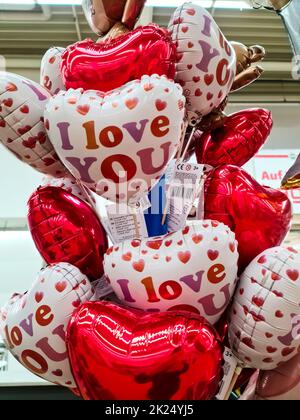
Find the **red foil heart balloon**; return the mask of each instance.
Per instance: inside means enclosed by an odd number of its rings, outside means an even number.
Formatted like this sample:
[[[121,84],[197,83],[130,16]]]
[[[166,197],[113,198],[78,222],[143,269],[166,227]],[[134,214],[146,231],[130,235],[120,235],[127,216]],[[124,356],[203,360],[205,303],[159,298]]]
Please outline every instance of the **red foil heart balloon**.
[[[235,232],[236,238],[239,244],[239,255],[240,253],[239,266],[240,270],[245,268],[252,260],[264,250],[280,245],[289,231],[291,225],[292,215],[292,209],[290,200],[285,194],[278,190],[268,187],[262,186],[243,170],[235,166],[229,165],[224,165],[212,171],[206,182],[205,191],[205,218],[210,219],[217,220],[229,226],[231,230]]]
[[[209,400],[216,394],[221,376],[222,347],[213,328],[200,316],[187,312],[147,313],[140,311],[126,309],[107,302],[90,302],[81,306],[73,315],[67,331],[67,343],[71,365],[80,391],[84,399],[91,400]]]
[[[201,136],[197,136],[196,153],[198,163],[208,164],[215,167],[225,164],[230,164],[238,166],[242,166],[256,154],[266,141],[270,134],[273,124],[272,116],[270,111],[263,109],[248,109],[232,114],[226,118],[223,126],[211,132],[204,132]]]
[[[106,92],[122,86],[132,80],[139,79],[144,75],[150,75],[154,74],[165,75],[170,79],[174,79],[175,73],[176,49],[167,31],[155,25],[140,27],[133,31],[108,42],[95,43],[91,40],[86,40],[75,44],[67,48],[62,57],[62,62],[61,66],[64,83],[67,89],[72,88],[82,88],[86,90],[94,89]]]
[[[47,264],[66,262],[75,266],[91,280],[99,279],[103,273],[103,256],[107,249],[108,245],[106,234],[102,226],[92,208],[85,202],[70,194],[61,188],[53,187],[44,187],[38,189],[30,198],[28,204],[28,223],[35,245]]]

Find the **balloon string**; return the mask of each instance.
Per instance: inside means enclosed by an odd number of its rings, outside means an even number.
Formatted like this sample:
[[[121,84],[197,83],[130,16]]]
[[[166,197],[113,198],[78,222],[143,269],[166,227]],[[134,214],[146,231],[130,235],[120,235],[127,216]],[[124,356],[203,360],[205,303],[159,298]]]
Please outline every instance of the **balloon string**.
[[[78,185],[83,191],[86,198],[88,202],[95,211],[96,211],[96,207],[95,203],[92,199],[88,191],[86,186],[78,179],[76,179],[76,181]]]
[[[184,150],[180,158],[179,163],[181,163],[183,162],[186,155],[190,146],[192,140],[194,136],[196,130],[196,126],[194,126],[190,134],[189,138],[187,142]]]
[[[182,163],[183,162],[186,155],[190,146],[192,140],[194,136],[197,126],[200,121],[201,120],[197,120],[197,122],[193,125],[187,123],[187,120],[185,123],[185,127],[184,127],[181,139],[180,146],[178,150],[175,167],[176,167],[178,163]],[[162,217],[161,223],[162,227],[165,224],[168,210],[170,203],[170,199],[169,195],[168,195]],[[193,127],[186,145],[182,154],[182,151],[184,143],[184,140],[188,126],[192,126]]]
[[[235,372],[230,384],[230,385],[225,396],[224,400],[229,400],[231,394],[236,384],[241,373],[243,369],[243,367],[241,366],[237,366],[235,370]]]
[[[188,121],[187,118],[184,122],[184,125],[180,141],[180,145],[178,149],[176,157],[176,161],[179,161],[180,157],[182,153],[182,150],[184,145],[184,141],[186,133],[188,126]]]

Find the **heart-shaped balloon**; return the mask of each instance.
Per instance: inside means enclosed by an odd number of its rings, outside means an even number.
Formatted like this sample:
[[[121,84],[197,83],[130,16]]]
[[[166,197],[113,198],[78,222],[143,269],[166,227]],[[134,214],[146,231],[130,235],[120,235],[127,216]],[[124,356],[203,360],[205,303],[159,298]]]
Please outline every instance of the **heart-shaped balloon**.
[[[14,74],[5,72],[0,72],[0,142],[18,158],[40,172],[51,175],[56,177],[65,176],[67,170],[60,161],[54,149],[47,136],[43,121],[44,108],[51,97],[51,95],[47,90],[36,83],[30,80]]]
[[[86,90],[93,89],[103,91],[109,91],[120,87],[133,80],[140,79],[144,75],[150,75],[154,74],[165,75],[170,79],[174,79],[175,73],[176,49],[168,32],[164,29],[152,24],[152,25],[137,28],[136,30],[108,42],[102,42],[96,43],[91,40],[86,40],[75,44],[68,47],[62,56],[62,63],[61,67],[64,83],[67,88],[82,88]]]
[[[171,19],[169,26],[173,41],[177,44],[177,67],[175,79],[184,89],[184,93],[187,99],[187,109],[190,113],[190,118],[198,118],[207,115],[221,104],[229,93],[235,77],[236,69],[236,55],[233,48],[223,35],[220,29],[209,12],[198,4],[189,3],[185,3],[177,9]]]
[[[45,114],[46,124],[50,138],[58,154],[74,176],[96,193],[114,201],[128,202],[130,198],[137,198],[144,196],[160,179],[177,150],[179,145],[185,112],[185,100],[180,86],[169,80],[164,76],[144,76],[124,86],[120,89],[107,93],[92,91],[70,90],[66,92],[62,92],[49,101]]]
[[[79,389],[84,399],[91,400],[209,400],[216,394],[221,374],[222,349],[214,329],[202,318],[197,315],[179,311],[171,313],[146,314],[141,311],[126,309],[107,302],[90,303],[82,306],[73,316],[68,328],[67,341],[71,365]]]
[[[236,238],[239,244],[238,250],[240,256],[239,267],[242,271],[258,254],[267,249],[281,244],[289,231],[291,225],[292,215],[291,203],[287,195],[278,190],[268,187],[262,186],[256,181],[245,171],[235,166],[229,165],[224,165],[212,171],[206,182],[205,193],[205,217],[217,220],[229,226],[231,230],[235,232]]]
[[[65,340],[65,335],[68,323],[73,312],[80,305],[90,300],[93,296],[92,288],[88,279],[75,267],[69,264],[62,263],[57,265],[53,265],[41,270],[36,281],[28,292],[24,294],[15,294],[0,312],[0,331],[7,347],[16,359],[27,369],[46,380],[70,388],[76,388],[76,384],[71,372]]]
[[[42,59],[41,65],[40,84],[47,89],[54,95],[58,93],[62,90],[65,91],[66,89],[63,80],[61,70],[62,55],[66,48],[55,47],[51,47],[45,54]]]
[[[203,133],[201,137],[197,139],[196,150],[196,154],[198,163],[208,164],[214,167],[226,164],[230,164],[238,166],[242,166],[256,154],[266,141],[271,132],[273,122],[271,112],[264,109],[249,109],[240,111],[229,116],[225,120],[223,126],[211,132]]]
[[[92,30],[100,36],[105,34],[118,22],[122,22],[128,29],[132,30],[134,27],[144,7],[146,0],[82,0],[83,9],[87,20]]]
[[[266,370],[272,370],[297,355],[300,344],[300,255],[298,251],[292,248],[277,247],[265,251],[256,258],[246,269],[242,275],[234,299],[230,314],[229,333],[229,340],[234,353],[243,363],[257,369]]]
[[[28,223],[33,239],[38,250],[45,261],[49,264],[63,262],[69,263],[77,267],[92,280],[97,280],[103,275],[103,256],[108,246],[106,234],[100,222],[93,209],[85,202],[61,188],[53,187],[44,187],[38,189],[30,198],[28,204]]]
[[[237,245],[234,234],[225,226],[216,222],[207,220],[195,222],[181,231],[157,238],[127,241],[117,245],[107,251],[104,265],[105,273],[118,297],[124,304],[151,312],[158,311],[170,311],[187,310],[201,315],[213,324],[218,321],[228,305],[234,292],[237,275],[237,264],[238,260]]]

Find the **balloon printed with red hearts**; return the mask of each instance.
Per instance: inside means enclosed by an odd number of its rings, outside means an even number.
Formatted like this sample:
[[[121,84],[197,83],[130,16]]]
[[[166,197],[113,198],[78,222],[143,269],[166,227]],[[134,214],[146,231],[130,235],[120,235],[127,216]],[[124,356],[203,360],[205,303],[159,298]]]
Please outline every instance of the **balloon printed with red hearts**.
[[[221,104],[229,93],[235,77],[236,71],[236,55],[233,48],[224,36],[213,18],[207,10],[197,4],[191,3],[185,3],[176,10],[171,18],[169,26],[169,30],[177,47],[177,64],[175,81],[182,85],[187,101],[187,110],[189,111],[191,120],[207,115]]]
[[[103,275],[103,256],[108,247],[108,242],[106,234],[99,220],[92,207],[85,202],[61,188],[48,186],[40,188],[30,197],[28,204],[28,225],[35,244],[39,252],[47,264],[63,262],[70,263],[78,268],[92,280],[97,280]]]
[[[196,155],[198,163],[210,165],[216,167],[227,164],[242,166],[250,160],[259,151],[270,135],[273,124],[272,115],[270,111],[263,109],[247,109],[235,113],[228,116],[224,121],[223,126],[213,131],[201,134],[196,132],[195,136],[197,140],[196,147]]]
[[[70,175],[70,176],[63,178],[57,178],[46,176],[42,179],[41,187],[55,187],[60,188],[66,191],[66,192],[75,196],[81,200],[86,201],[87,203],[95,205],[95,200],[90,191],[81,186],[79,182],[75,178]]]
[[[244,365],[263,370],[272,370],[297,355],[300,344],[300,253],[292,247],[276,247],[264,251],[247,267],[241,276],[230,313],[229,332],[229,340],[234,353]]]
[[[49,91],[52,95],[56,95],[58,93],[62,90],[65,91],[66,89],[63,80],[61,69],[62,55],[66,48],[56,47],[51,47],[45,54],[42,59],[41,63],[40,80],[40,84]]]
[[[65,263],[61,263],[46,268],[41,271],[31,289],[26,294],[14,294],[6,305],[0,311],[0,332],[8,349],[17,360],[28,370],[38,376],[50,382],[69,388],[75,389],[76,385],[69,362],[65,339],[67,326],[73,312],[77,307],[91,299],[94,294],[89,280],[74,266]]]
[[[133,80],[141,79],[145,75],[153,75],[151,74],[165,75],[170,79],[174,79],[175,74],[176,48],[171,38],[166,29],[161,28],[156,25],[153,24],[140,27],[133,31],[123,35],[114,40],[96,43],[91,40],[87,40],[79,42],[67,47],[61,58],[61,70],[64,84],[67,89],[74,88],[72,89],[82,88],[86,90],[94,89],[106,92],[118,88]]]
[[[217,322],[227,307],[234,292],[237,276],[237,264],[238,258],[237,245],[234,234],[227,227],[214,221],[206,220],[195,222],[181,231],[156,238],[141,240],[129,240],[110,248],[106,253],[104,266],[106,275],[115,293],[123,303],[132,307],[149,311],[171,311],[185,310],[199,314],[213,324]]]
[[[137,200],[148,192],[160,179],[179,147],[181,135],[184,126],[185,102],[181,87],[163,76],[153,75],[129,83],[121,88],[111,92],[72,90],[60,93],[49,101],[45,111],[45,122],[49,136],[57,152],[72,174],[86,186],[98,194],[113,201],[126,202],[133,198]]]
[[[59,159],[54,149],[47,136],[43,120],[45,107],[51,96],[48,90],[34,82],[21,76],[5,72],[1,72],[0,77],[0,142],[20,160],[42,173],[56,177],[66,176],[68,172]]]
[[[108,302],[90,302],[80,307],[74,314],[69,324],[66,338],[72,370],[82,397],[87,400],[208,400],[213,398],[217,391],[221,377],[222,347],[215,331],[205,320],[198,315],[182,311],[148,314],[144,312],[118,306]]]
[[[204,208],[205,218],[216,220],[228,226],[235,234],[239,245],[238,250],[240,256],[239,261],[239,270],[241,271],[258,255],[263,251],[272,247],[281,245],[289,231],[291,226],[292,216],[292,208],[291,203],[287,195],[280,191],[272,188],[261,185],[250,176],[247,172],[240,168],[232,165],[223,165],[213,170],[207,178],[205,187]]]

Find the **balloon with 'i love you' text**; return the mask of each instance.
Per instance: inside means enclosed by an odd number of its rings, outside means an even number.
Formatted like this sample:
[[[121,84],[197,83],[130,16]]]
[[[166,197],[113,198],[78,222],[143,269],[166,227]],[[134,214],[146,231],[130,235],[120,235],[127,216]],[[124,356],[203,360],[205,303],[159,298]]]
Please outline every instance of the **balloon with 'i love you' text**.
[[[96,193],[114,201],[127,202],[131,198],[138,198],[144,195],[158,182],[176,152],[179,145],[185,112],[185,101],[181,87],[163,76],[143,76],[141,80],[133,81],[119,89],[109,92],[73,90],[62,92],[49,101],[45,113],[45,124],[50,138],[58,154],[74,176]]]
[[[40,272],[36,281],[28,292],[24,294],[15,294],[0,312],[0,332],[7,347],[13,355],[22,365],[33,373],[48,381],[70,388],[76,388],[76,384],[71,371],[65,340],[66,329],[73,312],[82,304],[90,300],[94,294],[89,280],[75,266],[65,263],[49,266]]]
[[[187,99],[187,110],[191,113],[191,117],[199,117],[207,115],[219,106],[224,100],[229,93],[235,77],[236,69],[236,55],[233,48],[226,39],[215,21],[208,11],[199,5],[192,3],[185,3],[177,9],[171,19],[169,26],[173,41],[177,46],[177,66],[175,80],[183,87],[185,95]]]
[[[228,305],[233,294],[237,277],[237,265],[238,257],[237,246],[234,233],[222,224],[211,220],[195,222],[181,231],[156,238],[141,240],[133,240],[118,244],[107,251],[104,263],[105,273],[118,297],[124,304],[151,312],[184,310],[199,314],[213,324],[218,321]]]

